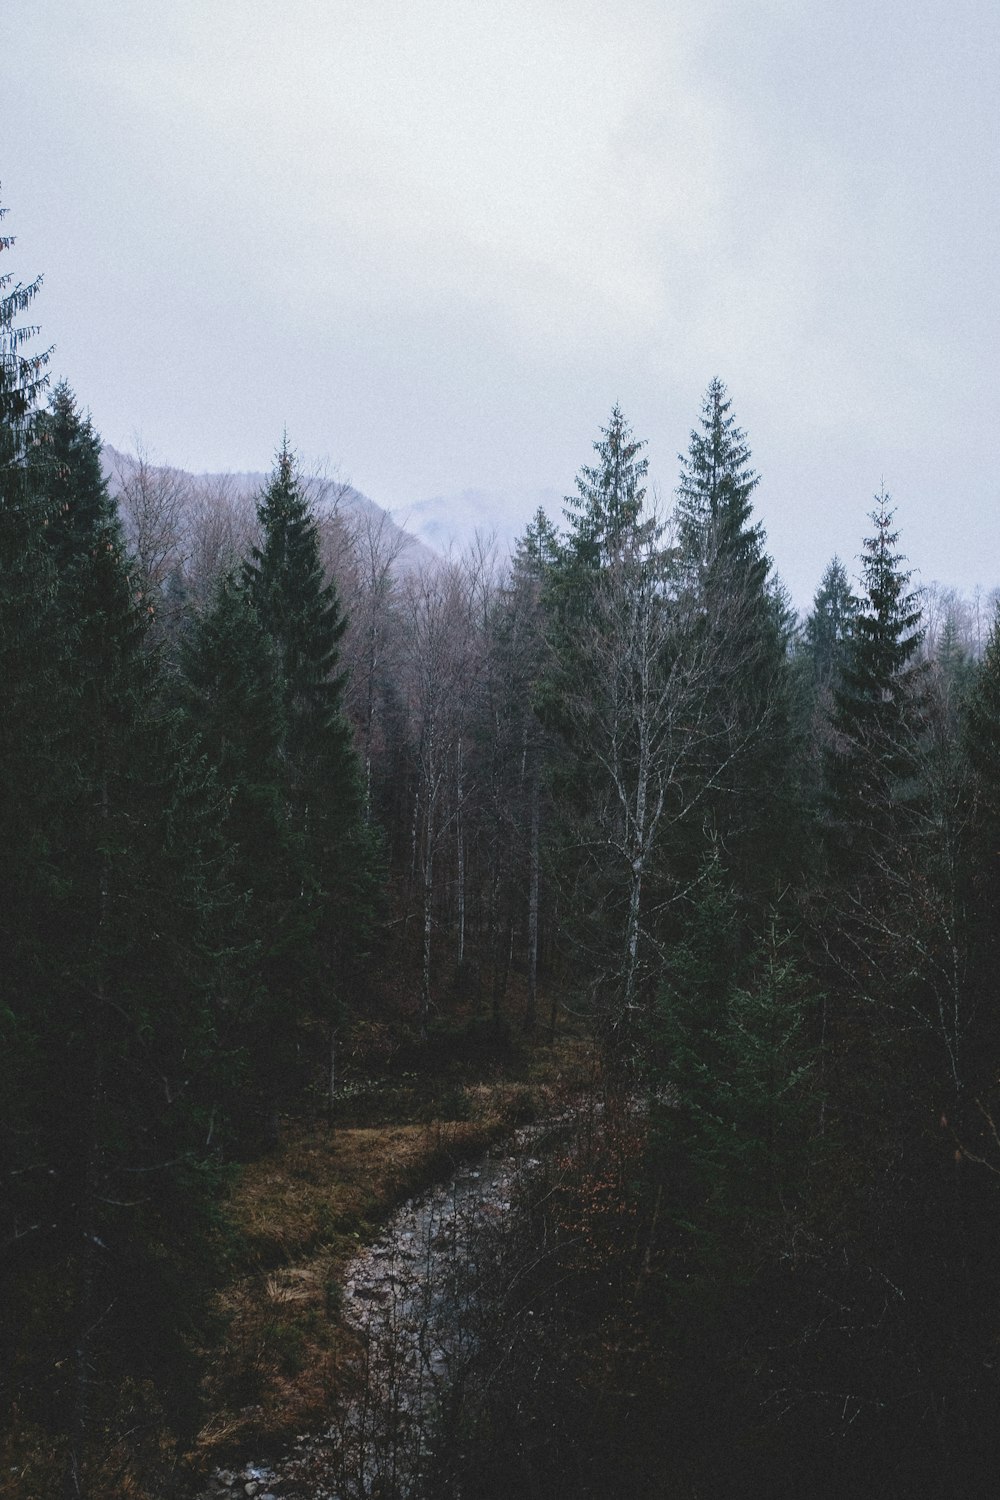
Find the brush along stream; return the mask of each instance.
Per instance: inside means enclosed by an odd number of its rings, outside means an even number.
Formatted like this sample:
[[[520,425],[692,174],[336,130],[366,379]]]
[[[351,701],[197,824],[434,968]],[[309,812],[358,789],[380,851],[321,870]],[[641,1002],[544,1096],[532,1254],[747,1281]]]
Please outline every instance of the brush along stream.
[[[489,1255],[515,1214],[514,1191],[540,1164],[540,1152],[569,1129],[569,1116],[524,1127],[477,1161],[463,1167],[450,1180],[407,1202],[388,1223],[377,1240],[351,1260],[344,1275],[344,1313],[361,1336],[362,1350],[347,1394],[324,1430],[298,1438],[287,1455],[276,1462],[216,1471],[202,1496],[243,1495],[287,1500],[397,1500],[416,1495],[435,1457],[433,1447],[445,1410],[476,1350],[477,1295],[481,1279],[474,1257]]]

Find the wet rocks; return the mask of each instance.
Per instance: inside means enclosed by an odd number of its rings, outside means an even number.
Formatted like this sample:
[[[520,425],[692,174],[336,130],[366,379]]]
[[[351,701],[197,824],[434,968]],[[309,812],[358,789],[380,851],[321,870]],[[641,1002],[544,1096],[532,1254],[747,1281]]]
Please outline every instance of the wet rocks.
[[[500,1154],[490,1155],[402,1207],[373,1244],[361,1250],[348,1266],[344,1279],[344,1315],[363,1337],[356,1384],[357,1394],[343,1401],[324,1431],[298,1438],[287,1455],[272,1466],[252,1465],[237,1473],[230,1469],[216,1471],[205,1500],[244,1495],[250,1500],[362,1500],[382,1492],[404,1497],[413,1491],[431,1456],[435,1418],[444,1393],[476,1343],[467,1317],[472,1249],[482,1224],[495,1231],[513,1211],[515,1182],[540,1167],[540,1158],[529,1150],[553,1134],[562,1121],[522,1128]]]

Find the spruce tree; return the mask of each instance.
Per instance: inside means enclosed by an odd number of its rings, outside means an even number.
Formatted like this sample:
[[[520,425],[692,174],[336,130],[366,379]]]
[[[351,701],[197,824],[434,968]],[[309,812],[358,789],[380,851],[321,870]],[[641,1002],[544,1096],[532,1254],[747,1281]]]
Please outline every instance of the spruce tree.
[[[20,321],[39,289],[41,278],[22,286],[7,272],[0,273],[0,682],[0,776],[3,786],[0,810],[0,1082],[5,1107],[0,1111],[0,1245],[8,1269],[39,1255],[47,1229],[35,1153],[38,1107],[34,1070],[40,1043],[37,1007],[31,1003],[42,983],[45,917],[55,901],[60,882],[51,833],[62,796],[61,744],[65,733],[57,661],[59,636],[54,613],[52,568],[43,540],[45,510],[29,483],[28,465],[34,446],[38,401],[44,388],[46,355],[29,353],[34,327]],[[12,250],[13,238],[0,233],[0,256]],[[9,1283],[0,1292],[11,1312]],[[8,1349],[0,1350],[10,1368]]]
[[[789,770],[792,756],[791,689],[787,651],[792,620],[784,590],[772,576],[762,524],[753,520],[753,497],[759,483],[745,436],[736,423],[724,384],[717,377],[710,384],[682,466],[675,513],[676,549],[673,555],[673,578],[688,635],[687,654],[701,664],[702,704],[699,720],[702,748],[692,769],[691,812],[686,834],[688,876],[693,879],[708,847],[716,847],[746,895],[769,900],[778,881],[786,877],[792,855],[797,814]]]
[[[889,497],[883,490],[871,515],[873,533],[865,540],[862,561],[863,594],[834,691],[832,722],[835,738],[825,757],[830,846],[842,868],[882,855],[901,830],[900,823],[918,795],[921,667],[916,659],[922,637],[920,605],[902,565]]]
[[[616,1068],[632,1067],[636,1016],[649,993],[656,962],[662,845],[676,778],[678,706],[685,689],[672,675],[676,654],[674,622],[667,590],[660,524],[644,509],[646,461],[618,407],[594,447],[600,462],[582,469],[577,484],[579,499],[566,512],[570,527],[546,572],[545,605],[548,617],[549,665],[540,696],[544,721],[562,743],[553,760],[552,783],[560,809],[552,872],[565,891],[566,933],[572,938],[578,973],[594,1000],[599,1028]]]
[[[342,706],[345,676],[340,666],[340,645],[346,626],[335,582],[325,578],[320,556],[318,523],[302,490],[294,458],[286,442],[278,453],[274,473],[258,504],[259,541],[243,568],[242,585],[269,650],[262,669],[276,673],[279,732],[280,791],[286,803],[290,836],[297,848],[299,897],[296,944],[284,943],[273,970],[273,985],[291,998],[293,990],[312,1012],[334,1025],[346,990],[367,948],[377,896],[378,853],[375,832],[365,825],[359,766]]]
[[[815,691],[821,692],[829,688],[837,678],[841,664],[846,654],[859,604],[851,589],[846,570],[839,557],[835,556],[825,569],[814,597],[812,610],[806,621],[804,632],[804,647],[810,663]]]
[[[1000,1050],[1000,1028],[997,1024],[994,993],[1000,955],[1000,612],[990,630],[983,656],[973,679],[964,716],[962,742],[970,772],[966,801],[968,832],[962,874],[963,888],[967,896],[972,957],[972,981],[980,1003],[983,1037],[977,1072],[982,1081],[996,1082],[996,1063]]]
[[[61,777],[59,748],[64,732],[56,669],[59,633],[55,618],[53,572],[43,533],[48,517],[44,499],[31,484],[30,466],[37,449],[38,403],[47,383],[48,352],[30,352],[36,327],[22,321],[41,285],[41,276],[24,286],[7,271],[0,273],[0,682],[0,763],[5,794],[0,804],[0,966],[10,978],[21,965],[31,968],[31,911],[54,879],[45,836],[46,810],[58,796]],[[14,238],[0,233],[0,256],[12,251]],[[10,1058],[16,1056],[11,1036],[0,1052]],[[8,211],[0,205],[0,223]]]
[[[967,753],[978,782],[978,793],[984,818],[1000,835],[1000,611],[991,626],[982,659],[976,674],[965,717],[964,737]],[[1000,854],[1000,836],[996,842]]]
[[[737,588],[750,599],[762,598],[771,564],[764,550],[764,529],[760,523],[752,523],[753,496],[761,480],[751,466],[751,453],[744,434],[737,425],[724,383],[716,377],[710,383],[702,405],[699,426],[692,430],[688,453],[679,456],[682,467],[677,492],[677,538],[682,572],[695,593],[714,603],[713,593]]]
[[[204,614],[192,621],[180,645],[181,705],[199,747],[212,769],[224,802],[222,834],[227,851],[227,874],[231,897],[226,910],[225,941],[231,955],[232,1002],[227,1008],[221,1041],[241,1063],[241,1090],[231,1105],[238,1137],[245,1144],[253,1139],[282,1085],[293,1072],[300,1008],[293,999],[296,987],[310,983],[308,952],[313,920],[304,889],[303,853],[293,828],[281,754],[284,725],[276,654],[240,580],[231,574],[220,579],[214,599]]]
[[[316,757],[340,756],[346,792],[353,772],[346,724],[341,707],[345,677],[339,666],[340,643],[347,623],[341,609],[335,583],[325,579],[320,557],[318,524],[303,493],[294,458],[286,443],[278,453],[273,477],[259,500],[257,516],[261,538],[244,569],[244,584],[261,625],[276,654],[283,719],[283,751],[289,766],[289,790],[297,804],[308,799],[308,786]]]
[[[822,893],[821,936],[843,1004],[841,1018],[869,1048],[864,1073],[886,1083],[883,1102],[887,1119],[895,1109],[904,1119],[921,1087],[962,1094],[975,997],[968,985],[967,938],[958,869],[965,856],[963,773],[948,734],[937,733],[929,699],[927,665],[920,660],[921,611],[900,551],[888,495],[879,494],[862,557],[863,594],[834,697],[830,742],[824,753],[824,828],[828,870]]]
[[[203,1243],[197,1227],[208,1210],[212,1158],[205,1145],[218,1088],[214,1031],[217,968],[212,917],[219,873],[215,796],[162,713],[156,658],[147,648],[149,612],[133,586],[118,519],[101,474],[99,440],[66,387],[58,388],[48,411],[39,412],[47,355],[29,353],[30,329],[16,324],[40,285],[17,286],[0,277],[0,764],[6,793],[0,805],[0,1076],[6,1106],[0,1114],[0,1213],[5,1317],[0,1320],[0,1404],[32,1423],[64,1429],[64,1496],[81,1495],[90,1429],[111,1417],[117,1380],[133,1378],[130,1421],[143,1426],[144,1390],[157,1389],[160,1408],[193,1407],[194,1381],[174,1360],[188,1361],[193,1303],[190,1268]]]
[[[479,722],[477,737],[488,758],[490,805],[494,825],[491,847],[500,851],[512,906],[511,931],[515,928],[514,912],[525,917],[527,982],[524,1028],[530,1032],[536,1026],[541,924],[545,901],[542,879],[542,838],[548,822],[549,801],[544,789],[546,755],[550,744],[537,708],[545,667],[545,619],[543,597],[547,570],[554,565],[558,552],[558,536],[541,507],[515,545],[509,579],[489,614],[487,637],[487,689],[482,707],[489,716]]]
[[[61,1267],[69,1289],[65,1321],[46,1328],[40,1342],[63,1389],[46,1393],[64,1406],[68,1437],[64,1494],[80,1495],[88,1432],[101,1407],[100,1390],[108,1375],[145,1373],[185,1354],[190,1258],[199,1247],[198,1220],[208,1210],[206,1125],[217,1096],[212,915],[217,848],[213,791],[184,752],[161,708],[156,657],[147,648],[149,614],[131,579],[118,520],[100,471],[98,439],[64,386],[37,424],[38,459],[30,476],[47,522],[37,542],[48,558],[51,662],[37,690],[56,693],[62,735],[51,744],[59,781],[19,812],[31,847],[43,850],[47,880],[36,882],[20,935],[16,988],[8,993],[16,1029],[28,1041],[23,1058],[26,1088],[35,1105],[30,1124],[31,1153],[45,1169],[35,1177],[34,1209],[45,1233],[35,1252],[40,1264]],[[192,1387],[174,1368],[167,1381],[186,1402]]]
[[[54,633],[51,565],[43,540],[46,509],[29,482],[29,461],[35,447],[38,402],[46,385],[48,352],[31,354],[30,343],[37,329],[18,320],[29,309],[41,285],[40,276],[27,285],[16,283],[11,272],[0,273],[0,678],[4,686],[0,701],[0,756],[5,794],[0,806],[0,925],[7,967],[25,931],[18,915],[36,876],[43,880],[44,848],[28,835],[32,808],[58,780],[51,757],[53,739],[58,735],[60,718],[53,675]],[[11,236],[0,233],[0,256],[10,252],[15,242]],[[8,211],[0,205],[0,223]]]
[[[574,564],[595,571],[621,554],[623,549],[633,548],[638,537],[649,532],[651,523],[643,517],[648,459],[640,455],[646,443],[635,438],[620,408],[616,403],[606,428],[593,446],[598,459],[596,464],[582,467],[576,480],[576,495],[567,498],[564,514],[569,525],[568,548]]]
[[[37,326],[19,320],[28,311],[42,284],[41,275],[26,284],[14,281],[14,273],[0,272],[0,475],[9,480],[9,470],[22,466],[29,448],[34,415],[48,382],[46,370],[52,350],[31,350],[31,344],[38,332]],[[15,243],[13,236],[0,233],[0,255],[8,253]],[[0,224],[9,211],[0,204]]]

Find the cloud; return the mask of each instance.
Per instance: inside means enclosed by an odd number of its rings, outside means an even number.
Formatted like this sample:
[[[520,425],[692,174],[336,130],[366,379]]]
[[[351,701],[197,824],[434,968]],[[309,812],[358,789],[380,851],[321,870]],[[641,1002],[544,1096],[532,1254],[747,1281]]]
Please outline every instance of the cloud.
[[[0,16],[9,118],[31,122],[5,155],[5,196],[48,277],[41,314],[59,345],[59,359],[113,442],[141,427],[168,458],[191,467],[262,467],[286,422],[305,451],[331,452],[374,498],[399,507],[429,495],[518,485],[566,488],[616,398],[649,440],[653,471],[668,494],[701,390],[714,372],[727,379],[766,479],[759,493],[768,524],[810,570],[854,543],[827,518],[831,497],[903,479],[917,508],[930,512],[943,485],[967,495],[962,525],[991,538],[992,388],[998,314],[993,289],[1000,220],[991,66],[1000,15],[986,0],[963,0],[956,18],[931,0],[818,7],[809,0],[624,0],[612,10],[591,0],[512,0],[492,8],[457,0],[180,0],[156,15],[119,0],[62,0],[58,7],[6,0]]]

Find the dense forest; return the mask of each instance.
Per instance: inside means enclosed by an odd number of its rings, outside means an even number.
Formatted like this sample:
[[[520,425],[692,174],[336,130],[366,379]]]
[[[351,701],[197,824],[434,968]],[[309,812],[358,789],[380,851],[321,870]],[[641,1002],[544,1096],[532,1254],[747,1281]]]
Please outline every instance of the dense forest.
[[[524,1208],[520,1320],[490,1381],[464,1393],[448,1455],[427,1494],[474,1496],[728,1497],[988,1495],[1000,1462],[997,1178],[1000,1174],[1000,1018],[995,1017],[1000,845],[1000,628],[952,592],[912,587],[892,499],[876,495],[856,580],[833,558],[802,621],[781,588],[754,505],[758,476],[724,384],[711,381],[666,515],[647,496],[644,446],[615,406],[560,518],[535,515],[508,561],[484,545],[463,557],[407,564],[404,539],[369,512],[350,516],[303,475],[286,439],[254,507],[140,465],[112,499],[91,420],[66,384],[50,385],[29,286],[0,276],[0,1076],[0,1399],[9,1422],[0,1495],[31,1495],[24,1444],[52,1452],[62,1496],[184,1493],[153,1461],[117,1491],[101,1469],[107,1448],[195,1432],[205,1417],[204,1348],[216,1339],[221,1203],[234,1174],[276,1148],[289,1115],[330,1112],[360,1035],[412,1072],[474,1044],[495,1064],[571,1036],[588,1038],[594,1144]]]

